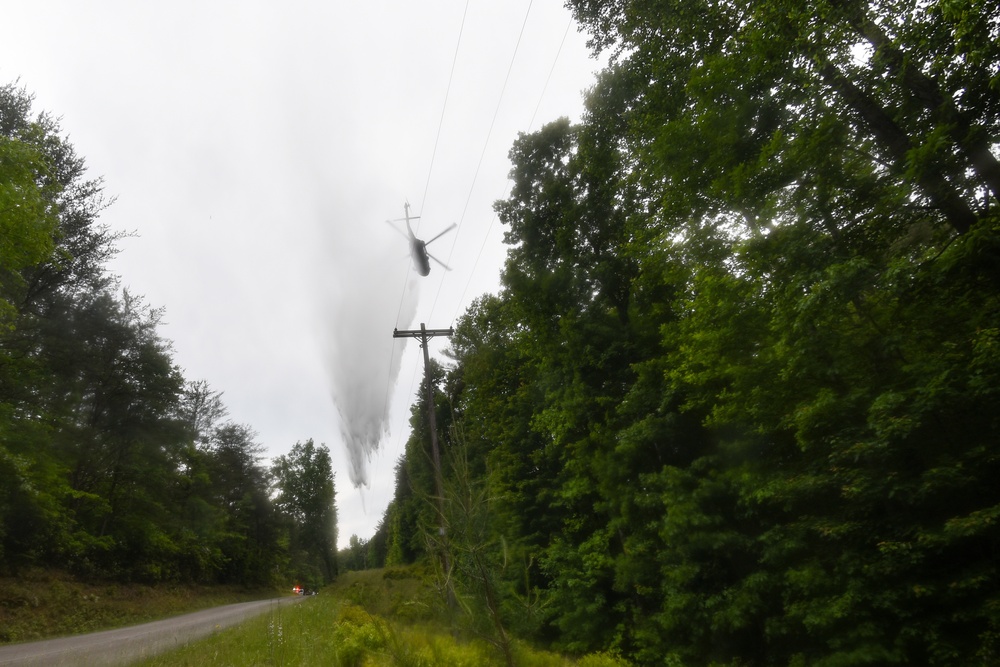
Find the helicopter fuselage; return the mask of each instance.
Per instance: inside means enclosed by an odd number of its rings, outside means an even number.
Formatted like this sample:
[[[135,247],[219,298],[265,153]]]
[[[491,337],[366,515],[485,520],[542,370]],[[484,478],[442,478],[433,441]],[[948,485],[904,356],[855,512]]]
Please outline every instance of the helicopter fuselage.
[[[451,268],[432,255],[427,251],[426,246],[458,225],[454,223],[431,239],[425,241],[416,237],[409,222],[419,218],[419,216],[411,217],[409,213],[409,202],[404,205],[405,217],[396,221],[390,220],[385,221],[395,228],[397,232],[402,233],[400,229],[393,224],[393,222],[405,222],[407,239],[409,243],[411,256],[414,268],[420,276],[427,276],[430,272],[430,260],[432,259],[450,272]]]
[[[411,255],[415,270],[422,276],[428,276],[430,269],[429,258],[425,246],[425,242],[414,237],[411,240]]]
[[[410,227],[409,220],[407,220],[406,225],[409,238],[411,255],[415,270],[422,276],[427,276],[430,271],[429,257],[426,248],[426,243],[422,240],[417,238]]]

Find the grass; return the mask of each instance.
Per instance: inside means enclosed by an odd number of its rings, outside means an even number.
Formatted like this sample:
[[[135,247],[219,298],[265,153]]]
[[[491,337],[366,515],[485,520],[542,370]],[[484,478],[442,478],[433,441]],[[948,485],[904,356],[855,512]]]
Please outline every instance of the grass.
[[[449,615],[432,585],[430,576],[418,567],[345,573],[333,586],[323,589],[319,595],[295,605],[281,607],[236,627],[219,632],[206,639],[140,663],[144,667],[185,666],[210,667],[236,665],[367,667],[499,666],[502,660],[490,644],[464,635],[448,620]],[[592,655],[573,659],[518,643],[515,647],[516,664],[525,667],[623,667],[627,663],[607,655]]]
[[[0,577],[0,644],[30,641],[115,628],[159,619],[215,606],[277,596],[276,590],[248,590],[240,587],[121,584],[110,582],[81,581],[63,572],[44,570],[23,571],[18,577]]]

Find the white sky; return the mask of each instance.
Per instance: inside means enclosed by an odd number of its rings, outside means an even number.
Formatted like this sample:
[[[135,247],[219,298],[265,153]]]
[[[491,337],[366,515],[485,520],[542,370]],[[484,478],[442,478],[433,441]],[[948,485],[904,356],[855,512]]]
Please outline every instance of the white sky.
[[[392,341],[392,328],[448,328],[478,295],[496,290],[505,249],[491,203],[507,195],[508,151],[516,135],[562,116],[579,119],[583,95],[599,68],[559,0],[340,1],[330,0],[236,1],[36,0],[6,4],[0,24],[0,84],[16,80],[36,97],[34,110],[54,113],[93,177],[105,178],[105,193],[118,199],[101,217],[111,228],[138,234],[121,242],[122,253],[111,268],[131,291],[167,311],[161,336],[174,342],[175,359],[189,380],[205,380],[222,395],[231,419],[253,426],[272,457],[309,438],[330,446],[336,473],[341,547],[354,534],[369,539],[392,496],[395,463],[409,434],[409,404],[418,390],[423,357],[415,341]],[[370,390],[388,417],[389,433],[367,465],[368,486],[352,486],[331,374]],[[428,248],[454,270],[432,265],[431,275],[420,279],[409,267],[406,244],[383,221],[401,217],[406,199],[421,218],[419,236],[428,239],[454,221],[460,226]],[[412,280],[419,292],[414,319],[408,322],[400,305],[404,288]],[[358,368],[333,370],[330,356],[362,360]],[[395,387],[385,376],[394,359],[402,364]],[[438,358],[447,341],[436,338],[429,351]],[[362,370],[367,362],[382,378]]]

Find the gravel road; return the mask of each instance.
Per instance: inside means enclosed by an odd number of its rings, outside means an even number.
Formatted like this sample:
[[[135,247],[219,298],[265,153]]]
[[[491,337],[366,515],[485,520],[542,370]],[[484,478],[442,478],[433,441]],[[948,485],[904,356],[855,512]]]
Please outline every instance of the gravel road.
[[[173,649],[222,629],[239,623],[249,618],[266,612],[278,606],[303,601],[303,597],[296,596],[227,605],[150,623],[103,632],[0,647],[0,665],[34,665],[57,666],[80,665],[125,665],[140,659]]]

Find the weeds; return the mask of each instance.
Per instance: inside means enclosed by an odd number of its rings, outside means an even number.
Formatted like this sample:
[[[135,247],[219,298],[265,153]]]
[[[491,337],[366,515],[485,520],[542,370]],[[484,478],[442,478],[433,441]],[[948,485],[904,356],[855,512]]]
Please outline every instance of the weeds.
[[[0,577],[0,644],[30,641],[102,630],[150,621],[200,609],[273,596],[277,591],[267,590],[250,591],[239,587],[162,585],[154,586],[80,580],[63,572],[39,569],[22,571],[18,577]]]
[[[270,664],[275,665],[285,665],[284,659],[285,655],[284,647],[283,624],[279,607],[272,613],[270,621],[268,625],[268,643],[270,651]]]
[[[324,667],[484,667],[504,665],[505,660],[489,641],[455,635],[445,606],[434,602],[434,577],[423,568],[403,568],[384,572],[377,570],[347,573],[316,597],[277,610],[271,615],[257,618],[170,653],[139,663],[147,667],[219,667],[237,665]],[[557,654],[538,650],[511,639],[512,662],[519,667],[624,667],[628,664],[606,655],[588,656],[578,662]]]

